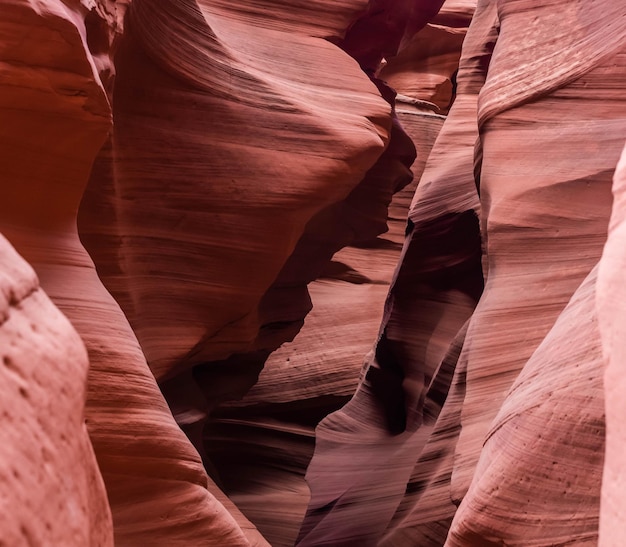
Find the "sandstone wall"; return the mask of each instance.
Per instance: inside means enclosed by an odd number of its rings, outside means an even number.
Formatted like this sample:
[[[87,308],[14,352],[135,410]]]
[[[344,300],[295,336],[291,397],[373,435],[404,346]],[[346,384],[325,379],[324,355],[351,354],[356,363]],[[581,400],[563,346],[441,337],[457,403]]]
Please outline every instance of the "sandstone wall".
[[[349,0],[316,2],[172,0],[0,0],[0,325],[3,427],[0,448],[0,543],[10,545],[361,545],[366,546],[621,545],[623,466],[623,198],[626,127],[626,17],[620,0],[490,0],[470,1]]]

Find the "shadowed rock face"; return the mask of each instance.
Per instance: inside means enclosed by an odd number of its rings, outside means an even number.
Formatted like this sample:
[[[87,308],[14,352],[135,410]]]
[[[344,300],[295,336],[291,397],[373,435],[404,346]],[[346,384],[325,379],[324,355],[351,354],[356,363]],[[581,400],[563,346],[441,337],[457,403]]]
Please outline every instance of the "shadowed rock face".
[[[5,366],[4,390],[24,389],[22,398],[1,397],[3,406],[14,400],[3,426],[2,478],[6,476],[9,507],[3,507],[1,537],[11,545],[108,545],[159,545],[190,545],[201,537],[231,545],[267,544],[208,479],[198,455],[174,421],[123,312],[98,279],[92,261],[80,243],[76,227],[77,210],[94,159],[111,126],[109,104],[96,67],[107,67],[106,59],[93,60],[84,20],[90,20],[92,29],[102,13],[77,4],[71,8],[60,2],[33,3],[19,1],[2,3],[0,60],[4,64],[0,92],[0,165],[4,177],[0,186],[0,230],[32,265],[47,294],[68,317],[87,348],[90,364],[88,376],[85,354],[71,327],[38,289],[33,272],[10,250],[2,253],[2,270],[9,310],[3,329],[3,349],[14,368]],[[97,473],[85,429],[85,421],[98,466]],[[228,511],[208,488],[230,505]],[[25,467],[10,471],[21,459]],[[103,478],[110,510],[104,497]]]
[[[421,545],[463,545],[597,543],[600,486],[604,444],[604,426],[600,347],[594,304],[597,265],[604,244],[611,205],[611,177],[624,140],[624,100],[613,91],[624,86],[623,21],[615,4],[603,11],[595,5],[573,2],[562,5],[512,2],[480,2],[464,47],[458,78],[458,95],[429,160],[409,216],[415,225],[391,290],[376,350],[352,401],[318,426],[316,451],[307,474],[313,497],[299,538],[302,545],[342,544]],[[440,341],[450,352],[429,362],[420,346],[436,342],[432,326],[441,316],[436,307],[415,307],[401,297],[403,268],[413,275],[430,263],[425,255],[412,259],[411,240],[429,236],[429,223],[415,223],[439,206],[435,219],[444,226],[452,219],[443,208],[460,199],[468,202],[476,185],[480,192],[480,225],[486,286],[473,314],[471,303],[480,294],[478,240],[459,236],[471,234],[471,223],[450,239],[460,245],[452,256],[431,266],[443,272],[424,292],[429,299],[445,286],[444,264],[459,262],[474,247],[474,267],[451,275],[453,287],[463,279],[468,300],[463,314]],[[455,181],[467,180],[464,194],[432,177],[440,151],[458,172]],[[449,360],[456,355],[458,359],[448,398],[439,416],[428,398],[444,389],[434,372],[444,373],[449,386]],[[474,137],[445,140],[465,110],[465,128],[474,127]],[[585,50],[585,62],[578,62],[574,50]],[[438,307],[449,310],[453,301],[447,298]],[[419,293],[419,283],[412,282],[409,294]],[[471,314],[468,326],[454,333]],[[551,494],[537,497],[540,487]],[[465,338],[459,354],[459,337]]]
[[[0,0],[0,233],[0,320],[2,441],[0,445],[0,541],[12,545],[361,545],[365,546],[622,545],[624,476],[623,378],[624,347],[624,157],[615,171],[626,136],[626,18],[620,1],[480,0],[464,40],[474,4],[468,1],[351,0],[314,2],[165,0]]]
[[[307,472],[312,498],[301,532],[300,543],[305,545],[361,543],[374,546],[385,534],[385,530],[405,492],[416,458],[425,443],[447,393],[455,363],[453,350],[447,361],[448,366],[439,367],[444,354],[471,313],[482,288],[481,251],[477,213],[479,206],[473,175],[473,153],[477,130],[475,120],[476,92],[468,86],[462,89],[431,153],[409,212],[410,230],[385,308],[385,312],[377,346],[355,396],[349,404],[323,421],[316,431],[316,453]],[[382,485],[378,488],[368,488],[371,483]]]

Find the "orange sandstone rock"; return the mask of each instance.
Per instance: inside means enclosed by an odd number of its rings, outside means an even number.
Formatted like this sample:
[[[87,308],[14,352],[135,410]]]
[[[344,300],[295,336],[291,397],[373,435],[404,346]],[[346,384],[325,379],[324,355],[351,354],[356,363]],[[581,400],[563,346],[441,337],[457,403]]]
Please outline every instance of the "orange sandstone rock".
[[[462,44],[473,15],[476,4],[476,0],[447,0],[438,13],[424,28],[403,45],[398,55],[387,59],[378,75],[400,94],[435,104],[441,114],[447,114],[456,94],[456,82]]]
[[[583,2],[534,3],[531,10],[524,2],[511,1],[498,5],[499,32],[485,85],[481,93],[478,115],[482,147],[480,187],[483,216],[481,220],[488,272],[485,292],[473,316],[462,358],[468,360],[467,385],[453,477],[453,499],[461,500],[469,486],[486,434],[514,381],[576,290],[598,261],[606,236],[611,204],[611,177],[623,145],[623,135],[626,128],[626,102],[613,91],[624,83],[624,17],[617,17],[621,7],[614,3],[603,8]],[[521,35],[530,24],[534,30],[522,46]],[[578,51],[586,51],[584,63],[578,60]],[[560,62],[558,71],[554,72],[555,55]]]
[[[84,202],[81,233],[100,271],[101,276],[124,310],[159,381],[200,363],[217,361],[251,348],[259,330],[259,304],[297,242],[308,219],[325,206],[346,196],[384,149],[390,123],[390,109],[352,59],[302,26],[241,16],[246,8],[190,2],[155,2],[141,0],[132,4],[117,54],[113,109],[114,126],[109,154],[101,154],[88,189],[97,196]],[[103,194],[111,200],[110,210],[100,209],[96,197]],[[103,234],[109,236],[108,245],[92,242]]]
[[[598,331],[594,324],[595,270],[604,244],[611,205],[611,176],[623,145],[625,102],[615,90],[624,87],[624,22],[618,2],[603,6],[581,2],[537,3],[480,1],[465,43],[459,75],[459,93],[421,181],[436,170],[439,149],[458,186],[418,188],[410,217],[413,222],[434,212],[434,222],[446,219],[439,209],[467,203],[465,211],[478,211],[478,204],[470,205],[471,187],[479,185],[485,290],[465,330],[460,319],[443,337],[428,323],[437,317],[429,307],[402,312],[401,273],[414,277],[410,239],[391,291],[376,352],[353,399],[343,409],[324,420],[317,430],[316,453],[307,474],[313,498],[299,538],[303,546],[352,542],[375,545],[443,545],[466,545],[525,544],[549,545],[570,541],[584,544],[597,542],[598,501],[604,436]],[[465,109],[465,129],[477,118],[472,137],[459,132],[458,150],[448,138]],[[430,360],[415,350],[442,341]],[[451,277],[453,284],[473,279],[468,271]],[[424,298],[432,298],[441,287],[426,289]],[[472,303],[468,299],[464,312],[469,317]],[[449,388],[449,396],[439,414],[439,408]],[[551,495],[536,497],[542,487]],[[433,272],[446,263],[434,261]],[[417,224],[412,238],[421,237]],[[421,236],[430,235],[424,223]]]

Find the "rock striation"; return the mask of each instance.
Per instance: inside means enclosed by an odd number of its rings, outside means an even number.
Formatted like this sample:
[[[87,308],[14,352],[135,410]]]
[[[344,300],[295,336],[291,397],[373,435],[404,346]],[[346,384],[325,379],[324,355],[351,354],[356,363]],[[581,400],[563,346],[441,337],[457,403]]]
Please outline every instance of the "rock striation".
[[[345,18],[347,7],[337,3],[325,13],[311,14],[307,8],[295,19],[291,7],[277,5],[259,18],[254,2],[247,5],[159,3],[134,2],[129,9],[125,31],[116,50],[113,95],[113,133],[96,161],[79,216],[81,238],[95,260],[100,276],[125,311],[176,419],[196,445],[217,481],[224,476],[214,465],[218,443],[203,438],[204,420],[225,400],[240,398],[255,382],[269,354],[296,334],[312,305],[306,286],[324,272],[333,254],[346,244],[370,241],[386,229],[387,208],[393,194],[410,182],[415,149],[392,110],[395,94],[382,81],[368,79],[384,54],[392,55],[407,32],[416,32],[437,10],[427,2],[417,10],[402,1],[383,5],[385,16],[354,10],[352,26]],[[364,44],[361,38],[366,33],[376,38]],[[204,59],[192,66],[186,59]],[[171,41],[176,47],[162,50]]]
[[[198,456],[177,427],[153,377],[161,381],[172,411],[205,455],[195,427],[220,400],[243,394],[254,381],[268,353],[295,334],[311,306],[304,286],[322,273],[332,254],[346,243],[369,240],[386,229],[384,219],[392,194],[410,182],[414,148],[393,114],[393,93],[382,82],[369,80],[382,55],[393,55],[402,41],[435,14],[439,5],[415,7],[399,1],[377,7],[361,1],[320,4],[315,11],[294,6],[190,2],[30,2],[7,0],[1,59],[7,65],[1,102],[4,124],[2,164],[12,184],[2,186],[2,230],[36,270],[44,287],[82,336],[91,362],[86,391],[86,421],[108,495],[116,544],[187,544],[200,536],[231,544],[264,544],[263,538],[206,476]],[[115,302],[94,273],[93,259]],[[363,48],[362,35],[377,36]]]
[[[259,331],[259,305],[297,243],[308,220],[326,206],[348,195],[383,151],[388,140],[391,109],[349,56],[318,36],[347,23],[342,3],[303,25],[305,14],[293,14],[280,24],[276,20],[288,7],[275,6],[277,13],[260,18],[244,5],[229,7],[227,3],[162,2],[140,1],[132,4],[116,56],[113,113],[114,126],[110,144],[97,160],[88,192],[104,193],[110,201],[108,209],[95,199],[84,201],[81,231],[104,280],[127,314],[157,379],[165,380],[197,364],[224,360],[251,347]]]
[[[604,377],[606,421],[606,449],[602,479],[600,511],[599,545],[603,547],[611,547],[619,545],[622,541],[622,525],[624,517],[623,500],[623,485],[626,478],[623,457],[623,453],[626,442],[622,416],[624,401],[622,396],[624,355],[624,332],[623,281],[625,220],[626,148],[622,154],[614,176],[613,189],[613,207],[610,220],[608,237],[599,266],[595,301],[602,352],[605,364]]]
[[[14,307],[31,291],[34,295],[23,302],[24,312],[11,311],[17,325],[5,324],[7,344],[16,344],[13,371],[5,389],[23,389],[24,395],[10,415],[14,427],[7,428],[7,440],[28,439],[30,444],[12,443],[3,449],[22,450],[25,464],[33,466],[32,471],[7,468],[10,491],[25,497],[10,510],[24,512],[2,528],[2,539],[13,545],[30,544],[111,545],[111,513],[115,545],[188,545],[202,538],[233,545],[267,545],[255,529],[208,479],[198,454],[174,421],[124,314],[99,280],[91,259],[80,243],[76,226],[77,211],[93,162],[111,127],[110,106],[97,68],[107,66],[102,57],[97,63],[89,49],[101,43],[90,36],[101,13],[77,3],[71,7],[61,2],[32,3],[17,1],[3,3],[2,42],[3,84],[0,93],[0,135],[3,182],[0,186],[0,230],[33,267],[49,297],[68,317],[87,347],[90,365],[85,387],[86,359],[81,345],[60,314],[37,291],[34,274],[8,249],[3,256],[3,271],[8,272],[6,292],[8,303]],[[85,420],[100,472],[96,471],[84,427]],[[38,511],[45,516],[28,524],[24,519]],[[36,367],[29,360],[27,350],[42,362]],[[103,497],[102,478],[105,484],[110,512]],[[28,350],[27,338],[41,340]],[[228,511],[217,496],[230,506]]]
[[[624,141],[624,101],[614,91],[623,86],[623,21],[617,3],[602,10],[596,4],[566,3],[562,5],[513,2],[480,2],[465,42],[458,78],[458,95],[428,163],[409,216],[414,224],[419,208],[428,208],[429,167],[434,169],[439,145],[446,160],[454,157],[454,143],[443,141],[464,106],[475,105],[466,121],[477,120],[475,138],[462,139],[466,160],[453,163],[468,190],[478,185],[485,288],[474,312],[469,297],[462,317],[470,318],[465,328],[459,314],[456,325],[446,333],[432,363],[410,348],[436,340],[425,320],[424,307],[406,306],[410,311],[394,322],[407,298],[398,299],[402,271],[411,255],[409,239],[391,291],[376,350],[353,399],[341,410],[322,421],[317,430],[316,452],[307,474],[313,497],[299,538],[302,545],[345,544],[351,542],[367,545],[526,545],[529,539],[538,545],[597,543],[600,485],[604,444],[604,425],[599,338],[594,303],[596,267],[604,245],[611,206],[611,177]],[[454,282],[475,280],[465,294],[478,299],[480,250],[474,242],[474,269],[452,277]],[[455,203],[443,193],[452,187],[432,184],[439,191],[437,205]],[[442,402],[449,385],[449,394],[441,411],[434,401]],[[459,256],[473,247],[468,241],[459,250]],[[586,50],[584,63],[572,52]],[[539,487],[555,496],[536,496]],[[572,164],[572,150],[581,158]],[[429,232],[415,229],[416,238]],[[419,272],[413,262],[407,271]],[[521,35],[532,26],[532,36]],[[478,212],[477,201],[468,211]]]
[[[584,545],[619,546],[622,542],[625,431],[623,425],[624,304],[624,190],[626,183],[626,15],[621,0],[419,0],[319,0],[315,2],[192,0],[0,0],[0,385],[3,422],[0,446],[0,545],[152,545],[454,547]]]
[[[453,499],[462,500],[448,537],[448,545],[483,545],[489,542],[556,544],[568,541],[584,544],[596,544],[600,476],[603,458],[603,405],[597,333],[594,329],[593,270],[602,253],[611,209],[611,178],[624,142],[626,103],[613,92],[624,84],[624,17],[619,18],[620,7],[581,3],[535,4],[528,10],[521,1],[498,5],[499,34],[481,95],[478,113],[482,149],[480,186],[488,272],[485,293],[472,319],[464,352],[467,363],[466,388],[451,488]],[[523,515],[518,531],[510,518],[486,515],[481,501],[488,495],[498,505],[492,488],[504,471],[519,480],[515,485],[499,485],[501,496],[512,501]],[[554,496],[532,496],[539,484]],[[534,32],[522,42],[522,29],[533,24]],[[585,61],[575,60],[572,54],[585,50]],[[484,334],[498,330],[497,340],[488,340]],[[531,533],[526,528],[529,521],[539,524]],[[559,374],[552,378],[549,373],[556,365]],[[524,435],[533,421],[531,439]],[[524,457],[529,458],[528,471],[524,471]],[[571,396],[578,382],[578,397]],[[508,456],[501,450],[506,442]]]

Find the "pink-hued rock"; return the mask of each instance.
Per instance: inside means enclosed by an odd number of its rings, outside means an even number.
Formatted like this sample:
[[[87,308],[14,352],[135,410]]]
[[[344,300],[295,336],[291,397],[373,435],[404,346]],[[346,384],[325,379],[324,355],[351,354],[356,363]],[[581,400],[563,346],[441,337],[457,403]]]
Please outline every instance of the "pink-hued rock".
[[[613,208],[610,221],[608,239],[600,262],[597,285],[596,302],[603,356],[606,364],[604,379],[606,402],[606,451],[602,484],[599,541],[600,547],[617,547],[623,544],[623,524],[626,518],[624,503],[624,488],[626,484],[626,466],[624,460],[624,450],[626,446],[626,428],[623,420],[626,403],[624,393],[626,353],[626,321],[624,303],[626,299],[624,280],[626,266],[626,148],[616,169],[613,185]]]
[[[622,365],[626,357],[623,274],[626,264],[626,151],[615,172],[626,134],[626,21],[622,0],[478,0],[319,0],[315,2],[192,0],[0,0],[0,352],[0,492],[0,545],[155,545],[435,547],[622,545],[625,438]]]
[[[500,31],[479,104],[481,146],[478,150],[482,212],[482,232],[486,248],[487,281],[485,291],[473,315],[458,367],[464,384],[460,410],[460,435],[454,457],[444,464],[452,475],[448,498],[460,503],[446,545],[552,545],[570,541],[579,544],[597,544],[599,487],[603,450],[603,406],[599,370],[599,343],[594,324],[594,275],[579,286],[598,261],[605,237],[611,203],[610,188],[612,172],[623,143],[625,102],[614,90],[624,86],[624,53],[615,28],[616,4],[601,13],[587,4],[569,3],[559,11],[553,5],[533,4],[535,11],[524,9],[524,2],[505,2],[498,7]],[[584,72],[573,54],[566,58],[573,64],[560,66],[560,81],[546,75],[544,90],[530,75],[523,59],[529,60],[539,75],[549,70],[557,36],[561,42],[555,51],[587,47]],[[527,17],[532,17],[534,31],[523,52],[518,49]],[[593,42],[604,27],[608,42]],[[448,401],[459,409],[458,398]],[[560,313],[571,297],[569,308]],[[543,57],[545,66],[535,63]]]
[[[467,384],[452,482],[452,499],[461,500],[469,487],[484,439],[513,382],[550,329],[579,285],[597,263],[604,245],[611,206],[611,177],[621,151],[626,124],[626,101],[614,91],[626,84],[624,37],[626,21],[618,16],[622,6],[615,2],[602,7],[585,2],[533,3],[531,10],[525,1],[509,1],[498,6],[499,33],[478,110],[482,150],[480,180],[483,238],[486,251],[487,280],[485,291],[470,324],[461,359],[467,361]],[[520,38],[529,24],[533,29],[530,40]],[[560,64],[554,72],[555,55]]]
[[[427,166],[410,215],[413,222],[472,195],[455,189],[479,184],[486,288],[466,328],[453,340],[461,320],[443,336],[426,322],[438,316],[399,298],[403,267],[418,293],[416,262],[410,262],[409,242],[391,290],[376,353],[352,401],[318,426],[316,452],[307,474],[313,495],[300,537],[302,545],[342,544],[351,541],[366,545],[443,545],[453,518],[449,545],[525,544],[529,536],[539,546],[568,541],[597,542],[598,501],[603,446],[602,399],[598,333],[593,331],[594,276],[581,286],[598,261],[605,239],[611,203],[610,184],[626,130],[625,101],[615,90],[624,88],[624,22],[618,2],[602,7],[582,2],[544,3],[480,1],[465,44],[459,75],[459,94]],[[431,190],[424,184],[437,165],[447,165],[457,185]],[[454,140],[444,140],[466,110],[463,128],[473,127],[474,136],[460,135],[455,153]],[[441,344],[431,360],[417,357],[416,349],[439,340]],[[530,400],[534,406],[527,419],[509,419]],[[428,237],[427,225],[416,226],[413,238]],[[437,421],[438,406],[449,385],[451,391]],[[451,277],[453,285],[472,278],[465,272]],[[581,382],[590,390],[575,397],[568,389],[580,389]],[[546,431],[549,436],[532,444],[527,440]],[[575,428],[575,437],[558,431],[560,427]],[[553,494],[536,500],[541,487]],[[528,513],[507,519],[522,506]],[[439,149],[445,162],[436,162]],[[468,300],[465,317],[472,312]]]
[[[603,365],[595,303],[596,267],[578,289],[550,331],[525,365],[506,397],[485,438],[472,483],[454,518],[446,545],[457,547],[503,545],[597,545],[605,430],[604,421]]]
[[[424,29],[414,35],[412,39],[404,43],[398,55],[387,60],[378,75],[400,94],[432,103],[438,107],[438,113],[447,114],[456,94],[456,78],[461,52],[461,47],[476,6],[476,0],[447,0],[438,13]]]
[[[4,179],[0,189],[0,230],[32,265],[51,299],[68,317],[85,342],[91,363],[87,383],[85,418],[111,507],[116,545],[188,545],[203,542],[233,545],[268,545],[240,513],[236,519],[207,488],[211,488],[220,496],[219,490],[209,482],[198,455],[174,421],[122,311],[98,279],[93,263],[80,243],[76,227],[77,210],[94,159],[110,128],[110,108],[89,48],[91,38],[83,20],[98,16],[77,2],[73,7],[52,0],[35,4],[21,0],[2,3],[0,59],[3,65],[0,93],[0,162]],[[51,391],[47,394],[39,384],[26,381],[32,374],[32,364],[16,361],[24,370],[24,391],[40,397],[41,428],[58,443],[57,450],[63,450],[61,424],[73,427],[80,448],[85,367],[84,354],[74,355],[77,340],[62,330],[63,324],[59,318],[59,345],[66,339],[68,346],[55,351],[65,351],[69,361],[54,373],[54,354],[50,355],[51,368],[42,370]],[[54,525],[54,535],[62,525],[77,541],[56,541],[57,535],[45,536],[45,529],[37,529],[30,544],[99,545],[98,534],[106,545],[108,531],[99,524],[93,529],[93,543],[80,517],[87,499],[57,509],[50,499],[50,519],[59,519]],[[75,477],[77,494],[90,472],[94,496],[98,479],[83,442],[84,463],[78,462],[76,453],[51,453],[58,466],[44,466],[44,472],[66,480],[55,484],[61,495],[75,495],[68,483]],[[58,410],[48,402],[61,382],[68,382],[67,400],[61,398]],[[99,510],[94,500],[93,523],[106,522],[107,508]],[[45,313],[32,328],[51,329]],[[40,442],[28,437],[30,426],[21,431],[27,444]],[[41,480],[41,495],[49,492],[53,485]],[[69,510],[77,523],[66,522]],[[36,373],[32,381],[45,381]],[[100,28],[92,19],[90,28]],[[20,493],[7,491],[9,498]],[[47,348],[42,337],[41,352]],[[28,303],[28,314],[35,313]],[[32,529],[26,525],[24,535]]]
[[[455,362],[454,351],[448,357],[447,366],[438,366],[449,346],[470,314],[482,287],[477,211],[479,206],[473,176],[473,152],[477,130],[475,122],[477,92],[467,86],[471,96],[459,97],[432,150],[410,211],[411,234],[405,245],[402,262],[395,274],[380,332],[376,354],[372,356],[357,393],[349,404],[323,421],[317,429],[316,452],[306,475],[313,495],[298,541],[303,545],[363,544],[375,545],[386,535],[393,532],[387,528],[403,497],[416,460],[425,444],[449,386]],[[411,510],[403,507],[403,514]]]
[[[159,381],[199,363],[223,360],[236,352],[251,351],[259,329],[259,304],[295,246],[308,220],[324,207],[345,197],[384,150],[391,121],[389,106],[350,57],[300,23],[256,18],[253,11],[246,18],[246,5],[140,0],[130,6],[126,28],[115,57],[116,77],[113,92],[113,129],[110,152],[101,154],[91,179],[89,193],[95,196],[83,203],[81,234],[99,268],[100,275],[125,312]],[[319,13],[311,23],[327,29],[331,15],[345,22],[345,7],[336,14]],[[102,208],[101,195],[110,196],[110,209]],[[282,5],[279,14],[292,9]]]
[[[275,547],[293,545],[309,499],[309,492],[303,477],[314,449],[314,428],[320,419],[346,402],[356,387],[364,355],[370,350],[377,333],[389,284],[402,247],[408,209],[427,157],[444,120],[442,116],[417,110],[413,105],[397,104],[398,114],[405,130],[414,140],[419,160],[413,164],[414,182],[395,195],[390,206],[387,233],[369,241],[363,240],[357,247],[349,246],[337,252],[320,277],[309,285],[313,308],[300,332],[292,342],[284,345],[269,357],[257,383],[241,401],[223,405],[214,412],[205,432],[206,450],[226,492]],[[372,226],[378,217],[374,216],[361,226]]]
[[[69,322],[51,302],[40,286],[36,274],[4,238],[0,236],[0,410],[2,420],[0,440],[0,540],[3,545],[20,546],[34,545],[113,546],[113,529],[106,494],[84,421],[85,390],[88,366],[87,353],[81,340]]]
[[[307,9],[293,18],[293,6],[274,5],[260,18],[255,4],[200,4],[200,12],[183,3],[134,2],[115,59],[116,78],[113,93],[114,127],[110,145],[105,146],[96,162],[79,221],[81,237],[96,262],[100,276],[126,312],[178,422],[202,452],[207,466],[221,453],[225,434],[208,435],[206,453],[202,433],[205,418],[221,401],[240,397],[254,384],[268,354],[296,334],[311,306],[305,285],[323,273],[334,252],[349,243],[368,241],[385,230],[387,207],[393,194],[410,181],[409,166],[414,158],[414,147],[390,112],[394,94],[379,81],[375,88],[354,60],[319,35],[329,36],[364,66],[373,58],[392,51],[384,41],[390,32],[399,39],[406,29],[387,28],[385,19],[368,20],[367,11],[345,34],[347,7],[335,2],[336,13],[312,13]],[[352,35],[366,26],[377,36],[362,52]],[[411,25],[422,26],[433,6],[411,18]],[[391,2],[383,8],[393,19],[395,6],[412,9],[407,2]],[[371,345],[371,334],[364,330],[356,348]],[[378,299],[384,299],[384,287],[375,286]],[[370,325],[374,334],[379,319],[373,316]],[[295,532],[300,522],[295,518],[290,528]],[[328,17],[337,17],[330,30]]]

